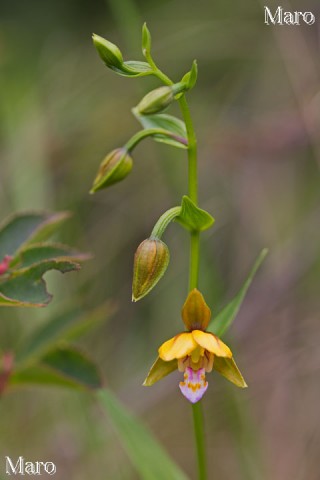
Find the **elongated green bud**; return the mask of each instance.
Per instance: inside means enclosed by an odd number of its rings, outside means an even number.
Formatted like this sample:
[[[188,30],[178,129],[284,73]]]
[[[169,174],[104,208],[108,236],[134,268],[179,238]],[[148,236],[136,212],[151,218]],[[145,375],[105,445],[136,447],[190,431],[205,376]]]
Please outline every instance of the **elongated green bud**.
[[[99,55],[104,62],[109,68],[114,69],[122,69],[123,62],[123,58],[120,49],[116,45],[112,43],[100,36],[93,34],[93,42],[96,49]]]
[[[105,158],[100,165],[97,175],[95,179],[90,193],[94,193],[97,191],[107,187],[124,179],[131,171],[133,162],[131,157],[128,152],[125,148],[118,148],[109,153]]]
[[[136,108],[140,115],[145,115],[154,114],[162,111],[170,105],[175,99],[175,95],[179,93],[185,89],[185,84],[180,83],[170,86],[163,86],[149,92],[139,103]]]
[[[138,301],[150,292],[158,282],[164,274],[169,263],[170,254],[168,248],[165,243],[158,239],[149,238],[143,241],[139,246],[135,254],[134,261],[132,292],[132,301]]]

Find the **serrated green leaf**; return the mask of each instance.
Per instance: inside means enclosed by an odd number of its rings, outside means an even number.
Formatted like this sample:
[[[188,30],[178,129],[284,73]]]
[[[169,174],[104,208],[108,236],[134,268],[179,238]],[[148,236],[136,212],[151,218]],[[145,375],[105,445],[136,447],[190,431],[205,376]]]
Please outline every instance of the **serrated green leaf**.
[[[69,341],[77,339],[96,327],[111,316],[114,311],[114,306],[108,302],[89,312],[84,312],[77,308],[64,309],[62,313],[54,317],[47,323],[39,328],[22,341],[20,347],[18,346],[15,359],[15,364],[19,369],[36,361],[59,344],[62,341]]]
[[[69,212],[50,213],[46,212],[26,212],[22,213],[16,214],[6,219],[0,227],[0,260],[6,255],[14,256],[21,247],[34,242],[39,242],[45,240],[50,237],[61,223],[71,216]]]
[[[77,349],[69,347],[61,347],[53,350],[43,357],[39,363],[13,373],[9,381],[9,386],[32,384],[67,387],[72,388],[83,388],[94,389],[101,388],[103,382],[99,370],[93,361]]]
[[[25,268],[45,260],[54,259],[56,260],[68,258],[68,259],[76,262],[90,259],[91,255],[87,253],[82,253],[68,246],[56,243],[37,243],[27,247],[20,250],[19,254],[13,264],[11,262],[11,267]]]
[[[108,389],[104,389],[97,392],[97,397],[107,416],[109,421],[117,433],[125,449],[141,480],[187,480],[187,476],[183,472],[173,461],[147,428],[124,407]]]
[[[45,281],[41,278],[48,270],[58,270],[63,273],[79,269],[80,265],[68,259],[55,260],[53,259],[44,261],[26,268],[14,271],[10,277],[0,283],[0,306],[18,306],[41,307],[47,305],[50,301],[52,297],[47,291]]]
[[[259,255],[252,268],[246,280],[236,296],[227,304],[224,308],[212,321],[209,326],[208,331],[212,332],[219,336],[219,337],[223,335],[233,322],[240,308],[245,297],[249,287],[257,271],[268,253],[268,249],[263,249]]]
[[[168,138],[167,136],[159,134],[152,137],[159,142],[168,144],[176,147],[181,148],[187,149],[188,147],[187,136],[185,124],[183,121],[171,115],[165,114],[144,115],[140,115],[135,108],[132,111],[135,117],[145,129],[151,129],[160,128],[168,131],[177,137],[177,141],[173,138]]]
[[[213,225],[214,221],[213,217],[209,213],[195,205],[188,196],[183,196],[181,207],[181,214],[174,219],[187,229],[191,231],[203,231],[209,228]]]

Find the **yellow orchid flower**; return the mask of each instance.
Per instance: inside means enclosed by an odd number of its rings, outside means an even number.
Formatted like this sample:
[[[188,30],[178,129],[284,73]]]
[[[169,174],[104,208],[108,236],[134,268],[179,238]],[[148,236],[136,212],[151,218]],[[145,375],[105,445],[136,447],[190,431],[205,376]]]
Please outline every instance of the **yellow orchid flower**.
[[[182,320],[189,331],[180,333],[162,344],[159,349],[159,357],[153,365],[144,383],[148,387],[176,369],[184,373],[184,381],[180,382],[179,386],[182,393],[190,402],[195,403],[201,399],[208,387],[205,374],[215,369],[236,385],[243,388],[247,386],[233,358],[232,353],[228,346],[212,333],[205,331],[211,318],[211,312],[199,290],[195,289],[190,292],[182,309]]]

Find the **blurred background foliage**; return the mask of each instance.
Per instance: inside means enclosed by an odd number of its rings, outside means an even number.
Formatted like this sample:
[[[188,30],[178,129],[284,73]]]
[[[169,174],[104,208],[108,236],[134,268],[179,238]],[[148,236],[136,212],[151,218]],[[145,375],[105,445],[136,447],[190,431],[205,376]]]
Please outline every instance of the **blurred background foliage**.
[[[186,193],[186,153],[148,140],[138,147],[134,155],[134,169],[126,181],[93,196],[87,195],[101,159],[112,149],[122,145],[139,127],[129,111],[149,89],[158,85],[155,79],[121,79],[103,66],[91,43],[92,31],[118,44],[126,58],[141,59],[140,36],[142,23],[146,20],[152,33],[154,58],[173,79],[179,80],[197,57],[199,68],[198,85],[189,96],[199,141],[201,205],[216,218],[215,227],[202,235],[202,269],[200,287],[212,309],[217,312],[237,291],[262,247],[269,247],[270,254],[254,283],[228,338],[250,388],[245,393],[213,374],[204,403],[211,478],[242,480],[318,480],[320,433],[318,408],[320,385],[316,380],[319,373],[319,232],[320,100],[319,29],[320,8],[318,0],[281,2],[286,10],[311,10],[318,18],[314,26],[268,28],[263,22],[263,4],[255,0],[236,2],[229,0],[204,1],[64,0],[0,0],[0,155],[0,217],[21,209],[72,210],[75,216],[64,228],[64,241],[94,254],[95,258],[67,280],[52,272],[46,276],[55,299],[46,310],[1,310],[0,346],[3,351],[13,349],[34,329],[59,312],[74,305],[86,312],[110,299],[118,310],[80,344],[98,361],[108,385],[137,415],[141,416],[190,478],[195,478],[191,410],[178,391],[178,373],[147,389],[141,386],[159,345],[181,328],[180,309],[187,292],[188,237],[179,227],[170,226],[165,240],[171,250],[171,265],[158,287],[139,304],[131,304],[131,276],[134,251],[164,210],[180,203],[181,196]],[[1,402],[0,455],[55,462],[58,468],[56,479],[138,479],[111,427],[101,419],[101,412],[87,395],[61,390],[31,389],[6,395]],[[277,2],[268,1],[269,8],[277,8]]]

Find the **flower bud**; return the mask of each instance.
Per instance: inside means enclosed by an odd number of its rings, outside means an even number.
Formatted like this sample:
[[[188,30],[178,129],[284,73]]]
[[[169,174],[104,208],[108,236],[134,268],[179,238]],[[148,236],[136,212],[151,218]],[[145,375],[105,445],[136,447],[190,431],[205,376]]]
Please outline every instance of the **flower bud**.
[[[109,68],[114,69],[121,69],[123,64],[123,58],[121,52],[117,46],[100,36],[93,34],[93,42],[97,50],[99,55],[104,62]]]
[[[132,159],[127,150],[123,148],[118,148],[109,153],[105,158],[100,165],[98,173],[94,181],[92,189],[91,188],[90,193],[94,193],[99,190],[107,187],[124,179],[130,172],[132,168]]]
[[[182,309],[182,318],[185,325],[188,330],[206,330],[210,320],[211,316],[211,311],[205,301],[203,296],[197,289],[193,289],[189,294]]]
[[[168,248],[165,243],[158,239],[152,239],[150,238],[143,241],[139,246],[135,254],[134,261],[134,265],[132,291],[132,301],[138,301],[150,292],[162,277],[166,270],[168,265],[170,256]]]
[[[171,86],[163,86],[156,89],[148,93],[139,103],[136,108],[138,113],[142,115],[146,115],[153,114],[160,112],[169,106],[174,100],[175,95],[179,93],[185,89],[185,85],[183,83],[179,83]]]

